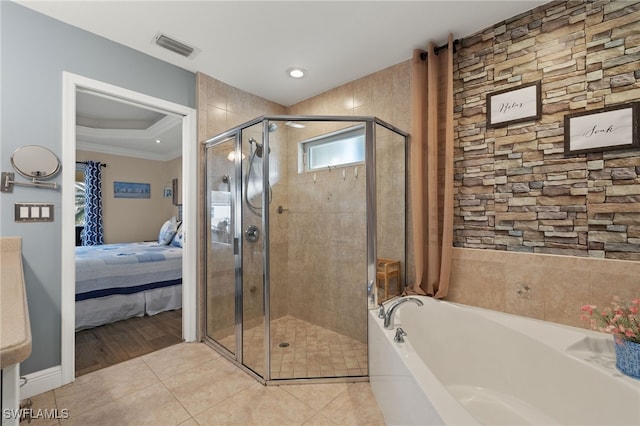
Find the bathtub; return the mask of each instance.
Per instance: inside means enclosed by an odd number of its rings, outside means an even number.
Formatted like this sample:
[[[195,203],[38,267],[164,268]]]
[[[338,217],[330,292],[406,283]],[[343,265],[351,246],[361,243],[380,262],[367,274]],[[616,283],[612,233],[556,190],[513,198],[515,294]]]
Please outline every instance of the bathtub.
[[[394,327],[402,327],[407,334],[404,344],[392,341],[396,330],[385,330],[375,311],[369,311],[369,380],[387,425],[640,425],[640,381],[623,375],[615,369],[615,357],[612,337],[604,334],[503,313],[416,296],[424,302],[423,307],[407,302],[396,313]]]

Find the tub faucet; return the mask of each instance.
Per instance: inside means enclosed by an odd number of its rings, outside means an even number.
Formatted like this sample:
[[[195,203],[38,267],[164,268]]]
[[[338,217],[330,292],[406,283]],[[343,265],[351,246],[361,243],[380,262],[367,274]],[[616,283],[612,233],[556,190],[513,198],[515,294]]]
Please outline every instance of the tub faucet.
[[[407,302],[413,302],[419,306],[423,306],[423,302],[416,298],[407,297],[403,297],[392,304],[388,309],[384,317],[384,329],[393,329],[394,327],[393,320],[396,312],[399,307],[403,304]]]

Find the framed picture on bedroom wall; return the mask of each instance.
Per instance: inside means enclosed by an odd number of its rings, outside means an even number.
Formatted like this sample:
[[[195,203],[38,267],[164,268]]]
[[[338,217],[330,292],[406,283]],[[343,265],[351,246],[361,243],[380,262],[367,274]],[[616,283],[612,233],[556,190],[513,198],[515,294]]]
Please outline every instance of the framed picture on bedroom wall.
[[[151,198],[150,184],[146,183],[120,182],[114,181],[114,198]]]
[[[515,123],[535,120],[540,118],[542,109],[541,104],[541,81],[525,84],[519,86],[498,91],[488,94],[486,98],[487,108],[487,128],[493,128],[504,127],[510,124]]]
[[[566,156],[592,152],[597,152],[635,148],[640,147],[639,123],[640,103],[631,103],[565,115],[564,120],[564,152]]]

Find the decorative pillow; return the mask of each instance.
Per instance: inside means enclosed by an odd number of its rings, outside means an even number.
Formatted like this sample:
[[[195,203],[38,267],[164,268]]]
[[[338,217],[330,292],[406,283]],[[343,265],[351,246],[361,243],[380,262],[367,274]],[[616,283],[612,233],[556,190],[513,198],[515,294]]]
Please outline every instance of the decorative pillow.
[[[165,245],[169,244],[172,240],[177,231],[177,222],[175,217],[173,217],[164,223],[160,230],[158,237],[158,245]]]
[[[183,228],[182,223],[172,240],[170,244],[172,246],[183,248],[183,240],[184,239],[183,232]]]

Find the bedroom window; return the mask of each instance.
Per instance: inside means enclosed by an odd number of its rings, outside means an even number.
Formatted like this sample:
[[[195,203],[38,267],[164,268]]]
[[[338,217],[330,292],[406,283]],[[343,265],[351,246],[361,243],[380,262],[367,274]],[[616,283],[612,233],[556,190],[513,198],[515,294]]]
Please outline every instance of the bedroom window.
[[[365,133],[363,125],[359,125],[302,141],[299,144],[299,173],[348,165],[363,163],[365,159]]]
[[[211,191],[211,201],[210,205],[211,217],[211,221],[212,241],[222,243],[229,244],[232,242],[231,215],[231,193],[227,191]]]
[[[77,165],[75,176],[75,222],[76,226],[83,226],[85,223],[85,214],[84,210],[85,206],[85,182],[84,169],[83,165]]]

